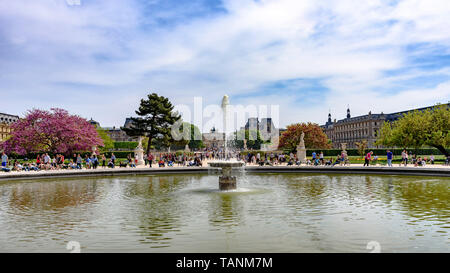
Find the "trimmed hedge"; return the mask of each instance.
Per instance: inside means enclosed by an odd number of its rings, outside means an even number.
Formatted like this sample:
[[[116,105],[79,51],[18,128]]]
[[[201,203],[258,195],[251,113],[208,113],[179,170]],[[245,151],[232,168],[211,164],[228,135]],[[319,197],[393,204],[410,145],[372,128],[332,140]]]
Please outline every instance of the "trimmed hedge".
[[[118,143],[128,143],[128,144],[118,144],[124,147],[127,145],[131,146],[136,145],[131,149],[122,150],[118,151],[110,151],[102,153],[108,158],[110,158],[113,152],[117,158],[126,158],[130,154],[134,157],[134,148],[139,144],[132,142],[115,142]],[[415,154],[419,156],[430,155],[443,155],[439,150],[431,148],[423,148],[421,149],[407,149],[408,154]],[[307,156],[311,156],[314,151],[319,155],[322,151],[325,157],[334,157],[340,155],[341,151],[340,149],[330,149],[326,150],[316,149],[307,149]],[[22,159],[26,158],[31,159],[36,159],[37,154],[32,154],[21,156],[11,154],[9,159]],[[242,154],[246,155],[251,152],[255,154],[259,152],[263,158],[266,153],[270,155],[271,153],[278,154],[284,151],[264,152],[266,151],[243,151]],[[374,151],[374,155],[385,156],[388,149],[370,149],[366,149],[366,153],[370,151]],[[348,156],[360,156],[357,149],[347,149]],[[395,156],[400,156],[403,150],[404,149],[390,149]],[[170,152],[172,153],[176,153],[177,156],[185,152],[181,150]],[[85,152],[81,153],[83,159],[86,154],[92,154],[89,152]],[[187,154],[191,156],[196,152],[191,152]],[[289,155],[289,152],[285,152],[283,153]],[[71,158],[71,156],[65,158]],[[52,154],[49,155],[53,156]]]
[[[121,149],[128,150],[133,150],[137,147],[139,143],[137,142],[114,142],[114,149],[118,149],[123,150]]]
[[[438,149],[430,148],[422,148],[420,149],[407,149],[408,154],[425,155],[443,155]],[[318,156],[321,152],[323,152],[324,156],[337,156],[341,154],[342,149],[307,149],[307,156],[312,156],[312,152],[316,152]],[[395,155],[401,155],[403,149],[389,149],[382,148],[384,149],[366,149],[366,153],[373,150],[374,155],[382,156],[387,154],[387,150],[390,150]],[[241,153],[245,155],[251,152],[252,153],[260,153],[263,157],[266,153],[270,155],[272,153],[271,151],[267,152],[263,151],[245,151]],[[347,149],[348,156],[360,156],[357,149]],[[282,151],[275,151],[273,153],[279,153]],[[290,153],[285,151],[284,153],[288,154]]]
[[[126,158],[130,153],[133,157],[134,155],[134,151],[114,151],[110,152],[106,152],[102,153],[99,154],[103,154],[108,158],[110,158],[112,153],[114,153],[117,159],[118,158]],[[22,159],[22,160],[26,158],[30,160],[34,160],[37,158],[37,154],[31,154],[27,155],[12,155],[10,156],[10,160],[17,159]],[[89,152],[82,152],[84,153],[80,153],[83,159],[84,159],[86,155],[91,155],[91,153]],[[70,159],[74,156],[72,155],[69,156],[65,155],[65,159]],[[50,153],[49,154],[52,158],[54,155]],[[42,156],[43,153],[39,154]]]

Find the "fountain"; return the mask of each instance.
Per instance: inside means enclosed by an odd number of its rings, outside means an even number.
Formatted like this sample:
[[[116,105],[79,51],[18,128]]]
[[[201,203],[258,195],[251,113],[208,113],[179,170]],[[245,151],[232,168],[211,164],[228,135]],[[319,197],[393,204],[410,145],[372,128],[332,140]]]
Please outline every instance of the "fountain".
[[[236,177],[231,174],[233,167],[242,167],[245,163],[238,161],[233,161],[225,160],[223,161],[218,161],[208,163],[212,167],[221,168],[222,172],[222,176],[219,177],[219,190],[233,190],[237,188],[237,181]],[[228,155],[227,138],[227,110],[229,103],[229,98],[226,94],[222,99],[222,104],[224,127],[224,133],[225,137],[224,142],[224,148],[225,158],[226,160]]]

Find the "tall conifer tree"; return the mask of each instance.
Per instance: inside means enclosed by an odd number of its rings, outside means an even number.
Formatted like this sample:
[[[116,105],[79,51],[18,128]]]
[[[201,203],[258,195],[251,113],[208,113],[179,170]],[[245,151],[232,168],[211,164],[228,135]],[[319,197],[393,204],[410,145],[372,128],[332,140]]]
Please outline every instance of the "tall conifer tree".
[[[177,113],[173,112],[174,107],[167,97],[159,96],[155,93],[153,93],[148,95],[147,99],[142,99],[139,108],[136,113],[139,117],[132,117],[130,128],[121,127],[129,136],[139,136],[148,137],[147,154],[150,152],[152,142],[157,139],[162,140],[166,147],[170,145],[171,135],[171,126],[181,118]]]

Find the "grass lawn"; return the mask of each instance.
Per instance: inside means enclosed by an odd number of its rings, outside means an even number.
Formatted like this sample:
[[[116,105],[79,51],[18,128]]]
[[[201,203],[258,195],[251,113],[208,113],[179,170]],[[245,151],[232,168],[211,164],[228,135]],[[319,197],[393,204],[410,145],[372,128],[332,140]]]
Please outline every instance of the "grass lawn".
[[[359,156],[349,156],[350,163],[353,164],[364,164],[365,161],[363,157]],[[434,155],[435,159],[434,165],[435,164],[441,165],[445,163],[445,156],[443,155]],[[387,158],[384,154],[384,156],[379,156],[378,161],[378,165],[387,165]],[[394,155],[392,164],[400,164],[402,160],[402,156],[395,156]],[[420,156],[420,157],[429,159],[431,155],[426,155],[428,156]],[[411,164],[411,157],[409,157],[409,161],[408,164]],[[336,157],[331,157],[333,159],[333,163],[335,161]],[[375,165],[375,164],[372,160],[371,165]],[[327,161],[330,157],[325,157]]]

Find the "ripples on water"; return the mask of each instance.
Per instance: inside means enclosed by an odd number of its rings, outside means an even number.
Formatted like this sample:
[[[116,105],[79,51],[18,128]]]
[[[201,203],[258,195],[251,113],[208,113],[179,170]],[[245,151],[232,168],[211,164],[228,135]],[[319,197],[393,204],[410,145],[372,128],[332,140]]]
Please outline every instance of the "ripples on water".
[[[379,241],[383,252],[449,252],[450,206],[449,178],[437,178],[355,175],[316,175],[282,174],[249,175],[241,174],[238,179],[238,190],[224,192],[218,191],[218,177],[209,175],[141,176],[69,179],[60,180],[18,181],[0,184],[0,244],[2,252],[67,252],[65,247],[68,241],[79,241],[83,252],[328,252],[368,252],[365,247],[369,241]]]

